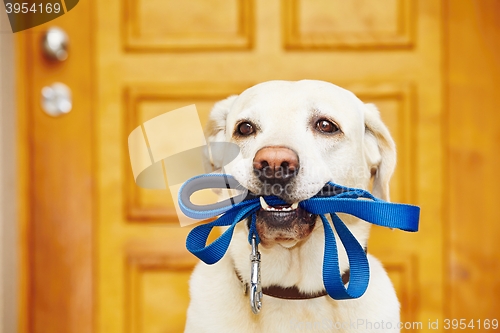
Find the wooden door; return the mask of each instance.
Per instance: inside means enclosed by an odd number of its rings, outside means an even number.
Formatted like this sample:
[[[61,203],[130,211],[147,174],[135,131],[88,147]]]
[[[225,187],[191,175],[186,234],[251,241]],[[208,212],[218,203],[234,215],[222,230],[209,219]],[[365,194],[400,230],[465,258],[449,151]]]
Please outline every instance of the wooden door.
[[[73,141],[48,157],[49,161],[64,157],[72,159],[70,180],[83,173],[82,182],[68,189],[63,181],[55,190],[63,205],[70,196],[84,199],[85,206],[65,213],[68,223],[89,228],[79,231],[85,246],[79,249],[69,230],[63,229],[55,240],[43,219],[56,219],[56,205],[43,199],[50,186],[34,175],[29,179],[39,191],[26,204],[32,213],[26,218],[28,229],[41,221],[29,235],[39,241],[27,254],[28,288],[25,304],[29,332],[124,332],[137,333],[182,332],[188,303],[188,277],[197,260],[185,250],[184,244],[189,228],[179,228],[169,194],[165,191],[143,190],[134,185],[126,146],[128,134],[141,123],[159,114],[195,103],[204,122],[213,103],[259,82],[276,79],[297,80],[306,78],[330,81],[353,91],[365,102],[376,102],[399,147],[398,167],[392,183],[392,201],[416,203],[422,207],[421,231],[415,235],[373,227],[368,250],[383,261],[393,281],[402,304],[402,321],[423,323],[424,332],[429,320],[442,319],[443,297],[443,227],[440,218],[443,214],[442,191],[442,85],[441,64],[442,10],[440,1],[388,0],[333,1],[329,0],[191,0],[186,2],[163,0],[108,0],[84,2],[60,19],[58,24],[80,36],[73,49],[89,56],[81,60],[84,66],[70,60],[61,68],[38,60],[32,65],[37,76],[26,73],[35,93],[39,85],[51,75],[66,73],[68,82],[74,82],[82,103],[67,116],[64,131]],[[59,127],[55,119],[45,119],[34,101],[26,107],[31,118],[22,123],[26,131],[39,126],[40,137],[30,138],[39,144],[34,151],[25,151],[26,160],[34,159],[47,169],[43,151],[58,147]],[[83,264],[84,286],[72,268],[80,262],[57,257],[61,250],[86,258]],[[62,285],[56,284],[58,271],[50,271],[54,279],[44,278],[43,264],[54,258],[60,267],[64,267]],[[21,52],[36,54],[37,36],[23,34]],[[49,299],[53,291],[63,300],[72,299],[84,302],[66,304]],[[48,243],[52,252],[34,253]],[[52,285],[49,292],[35,282]],[[91,41],[86,47],[79,46],[80,40]],[[43,175],[56,178],[48,168]],[[47,209],[34,216],[38,206]],[[82,304],[84,317],[77,318]],[[40,34],[46,25],[33,30]],[[63,241],[63,247],[50,247]],[[48,146],[42,148],[40,136]],[[60,223],[51,227],[61,231]],[[60,164],[61,173],[68,170]],[[76,68],[72,78],[70,68]]]
[[[96,130],[98,186],[98,279],[99,329],[104,332],[182,332],[188,302],[187,281],[195,260],[183,247],[188,228],[178,227],[168,194],[163,191],[140,190],[133,184],[125,142],[132,129],[154,116],[192,103],[196,104],[203,122],[214,102],[259,82],[275,79],[296,80],[306,78],[327,80],[351,89],[365,101],[377,103],[397,143],[399,151],[398,166],[392,185],[393,201],[410,202],[422,205],[422,229],[417,235],[374,228],[368,250],[384,262],[395,285],[402,304],[402,321],[425,321],[429,318],[440,319],[442,304],[441,293],[443,277],[441,222],[436,217],[442,214],[440,178],[441,167],[440,120],[442,107],[440,63],[441,59],[441,9],[438,1],[359,1],[353,2],[324,0],[304,1],[221,0],[180,2],[176,1],[111,0],[96,2],[97,20],[96,29],[98,105]]]

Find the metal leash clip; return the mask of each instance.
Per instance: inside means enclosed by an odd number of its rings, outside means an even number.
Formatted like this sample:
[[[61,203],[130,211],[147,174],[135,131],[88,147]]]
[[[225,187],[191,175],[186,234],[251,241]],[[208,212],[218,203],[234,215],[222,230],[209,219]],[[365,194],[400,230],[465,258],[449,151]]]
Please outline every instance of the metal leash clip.
[[[250,302],[252,310],[254,314],[258,314],[260,312],[262,305],[262,299],[263,295],[261,283],[260,264],[260,258],[261,258],[256,240],[256,236],[254,234],[251,241],[252,251],[250,255],[251,267],[250,295]]]

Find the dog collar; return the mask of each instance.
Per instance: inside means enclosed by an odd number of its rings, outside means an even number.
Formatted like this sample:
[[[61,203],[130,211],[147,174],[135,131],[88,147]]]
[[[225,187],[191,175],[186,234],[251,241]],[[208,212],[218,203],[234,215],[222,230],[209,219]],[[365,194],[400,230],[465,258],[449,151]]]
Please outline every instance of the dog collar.
[[[329,296],[336,300],[359,298],[367,290],[369,279],[369,265],[365,251],[336,213],[346,213],[380,226],[399,229],[413,232],[418,230],[420,208],[412,205],[391,203],[378,199],[365,190],[345,187],[330,182],[325,185],[326,190],[316,196],[298,203],[301,208],[320,217],[324,227],[325,243],[323,262],[323,283]],[[241,190],[245,188],[232,176],[223,174],[207,174],[191,178],[183,184],[179,192],[179,207],[186,216],[196,219],[206,219],[222,214],[215,221],[195,227],[188,235],[186,242],[187,249],[207,264],[217,263],[227,251],[236,224],[250,217],[249,242],[252,246],[251,262],[252,268],[250,299],[255,314],[260,310],[260,300],[262,296],[262,289],[260,285],[260,255],[257,246],[260,241],[255,225],[256,219],[255,213],[261,208],[259,198],[246,196],[245,191],[242,195],[214,204],[205,206],[193,204],[190,200],[191,195],[197,191],[209,188],[223,188]],[[335,230],[347,253],[350,271],[348,288],[344,285],[340,271],[336,241],[332,228],[325,214],[330,215]],[[227,230],[211,244],[205,245],[212,228],[221,226],[228,226]],[[266,202],[272,206],[286,203],[276,196],[265,196]]]
[[[298,300],[311,299],[320,297],[328,295],[327,291],[324,288],[323,290],[311,293],[301,292],[297,286],[284,287],[277,285],[272,285],[267,287],[262,287],[262,293],[275,298],[293,300]],[[244,281],[237,269],[234,269],[236,275],[243,287],[244,295],[248,294],[249,288],[249,283],[244,282]],[[341,276],[343,284],[345,285],[349,282],[350,278],[350,269],[347,269]],[[363,250],[367,253],[367,247]]]
[[[262,293],[269,296],[282,299],[295,300],[300,300],[316,298],[328,295],[327,291],[324,289],[320,291],[312,293],[308,293],[302,292],[295,286],[288,287],[284,287],[276,285],[272,285],[267,287],[262,287]],[[243,281],[243,279],[237,270],[235,268],[235,275],[239,280],[243,287],[243,291],[246,296],[249,291],[250,284]],[[350,273],[348,269],[342,276],[343,283],[346,284],[349,280]]]

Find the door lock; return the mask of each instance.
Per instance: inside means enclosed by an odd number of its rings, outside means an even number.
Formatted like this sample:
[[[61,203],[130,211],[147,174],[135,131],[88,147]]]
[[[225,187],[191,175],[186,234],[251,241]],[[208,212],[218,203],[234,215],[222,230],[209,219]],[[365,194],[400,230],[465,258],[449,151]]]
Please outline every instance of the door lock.
[[[42,98],[41,102],[43,110],[49,115],[55,117],[60,116],[66,114],[70,112],[72,108],[72,100],[71,91],[69,87],[62,83],[57,82],[49,86],[43,87],[41,92]]]

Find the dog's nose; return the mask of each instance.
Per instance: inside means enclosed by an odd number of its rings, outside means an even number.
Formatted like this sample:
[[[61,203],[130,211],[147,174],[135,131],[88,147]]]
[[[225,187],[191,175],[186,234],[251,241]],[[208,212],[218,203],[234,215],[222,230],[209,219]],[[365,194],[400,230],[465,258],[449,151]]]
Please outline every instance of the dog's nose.
[[[254,172],[262,182],[281,183],[285,183],[287,182],[298,173],[299,167],[299,160],[297,154],[289,148],[277,146],[272,146],[268,147],[265,147],[259,150],[254,157],[253,164]]]

